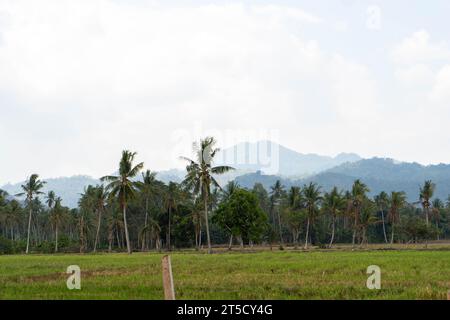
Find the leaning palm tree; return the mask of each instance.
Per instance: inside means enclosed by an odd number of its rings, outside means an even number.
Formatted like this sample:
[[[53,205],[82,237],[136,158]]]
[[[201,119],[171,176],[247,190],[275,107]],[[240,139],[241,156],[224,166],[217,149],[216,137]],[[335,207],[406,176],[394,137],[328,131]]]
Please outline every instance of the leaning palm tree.
[[[321,195],[320,188],[314,183],[310,182],[308,186],[305,185],[303,188],[303,195],[305,200],[305,204],[307,212],[307,221],[306,234],[304,250],[308,249],[308,243],[310,224],[314,222],[314,218],[318,211],[318,205],[322,198]]]
[[[420,201],[422,205],[425,214],[426,220],[426,224],[428,227],[429,223],[429,209],[431,205],[430,201],[433,196],[435,188],[435,184],[430,180],[426,180],[428,181],[425,181],[424,186],[420,188]]]
[[[376,204],[381,213],[382,219],[383,232],[384,238],[386,243],[388,243],[387,235],[386,230],[385,221],[385,217],[384,212],[388,205],[389,199],[388,200],[389,197],[387,193],[383,191],[381,193],[374,198]]]
[[[194,152],[196,156],[196,161],[186,157],[181,158],[189,162],[186,168],[187,174],[183,183],[196,194],[200,193],[203,200],[208,247],[208,253],[212,252],[211,246],[208,217],[208,202],[211,191],[211,185],[219,189],[222,189],[216,180],[213,175],[222,174],[234,169],[229,166],[213,166],[212,163],[219,149],[215,148],[216,140],[212,137],[207,137],[199,142],[201,144],[194,143],[193,146]]]
[[[119,166],[119,176],[105,176],[101,178],[101,182],[110,182],[105,188],[110,192],[110,196],[118,198],[121,209],[122,209],[125,234],[128,255],[132,253],[128,230],[126,212],[127,214],[127,204],[134,196],[137,183],[131,179],[135,177],[143,167],[143,163],[142,162],[134,166],[133,162],[137,152],[131,152],[125,149],[122,153],[122,157]]]
[[[342,213],[345,209],[346,205],[346,200],[341,192],[338,191],[337,187],[334,187],[331,192],[324,194],[323,209],[331,215],[332,221],[331,225],[332,227],[331,238],[328,247],[331,248],[333,244],[335,236],[336,222],[338,215]]]
[[[406,194],[403,192],[392,192],[390,197],[389,198],[389,204],[390,206],[388,214],[389,221],[391,222],[391,245],[392,245],[394,241],[395,225],[399,222],[400,218],[400,211],[406,204]]]
[[[27,233],[27,237],[26,254],[30,253],[29,252],[30,237],[31,223],[33,208],[32,203],[36,195],[37,196],[44,193],[40,191],[44,186],[45,182],[40,180],[38,174],[32,174],[29,178],[24,185],[21,186],[24,192],[15,195],[18,196],[26,196],[26,200],[29,207],[29,213]]]

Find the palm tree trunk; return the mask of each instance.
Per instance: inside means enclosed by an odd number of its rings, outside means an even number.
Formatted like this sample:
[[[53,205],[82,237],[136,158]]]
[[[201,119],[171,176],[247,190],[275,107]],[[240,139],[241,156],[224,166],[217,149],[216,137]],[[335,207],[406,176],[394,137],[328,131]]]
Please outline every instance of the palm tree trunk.
[[[97,247],[99,240],[99,236],[101,224],[101,220],[102,214],[101,210],[99,210],[98,217],[98,223],[97,228],[95,241],[94,248],[94,250],[92,251],[96,252]]]
[[[30,204],[29,216],[28,223],[27,240],[26,250],[26,254],[30,253],[29,252],[30,235],[31,225],[32,211],[31,202]]]
[[[130,254],[132,253],[131,249],[131,245],[130,243],[128,229],[127,225],[126,212],[126,204],[124,201],[123,206],[123,214],[124,224],[125,234],[127,249],[128,254]]]
[[[393,245],[394,241],[394,231],[395,225],[396,224],[392,223],[391,238],[391,245]]]
[[[56,223],[55,226],[55,253],[58,252],[58,223]]]
[[[429,212],[428,207],[429,206],[425,207],[426,219],[426,224],[428,230],[429,222]],[[425,248],[428,248],[428,233],[425,240]]]
[[[385,223],[384,210],[381,210],[382,218],[383,234],[384,234],[385,242],[388,243],[388,241],[386,231]]]
[[[305,244],[304,248],[305,250],[308,249],[308,244],[309,232],[310,220],[309,215],[307,221],[306,235],[305,240]]]
[[[437,235],[437,239],[439,242],[440,238],[439,232],[439,228],[438,219],[440,218],[435,218],[437,219],[436,222]]]
[[[108,252],[111,252],[112,251],[113,235],[113,230],[114,229],[110,228],[108,236],[108,240],[109,244],[108,245]]]
[[[352,239],[352,247],[356,246],[355,245],[356,240],[357,224],[357,219],[355,215],[354,226],[354,227]]]
[[[170,205],[169,207],[168,212],[168,235],[167,239],[168,247],[168,251],[171,251],[171,213],[172,209]]]
[[[329,244],[329,248],[332,248],[333,243],[335,235],[335,221],[336,219],[334,215],[333,214],[332,228],[332,232],[331,239]]]
[[[207,237],[208,247],[208,254],[211,254],[212,252],[211,244],[209,227],[208,214],[208,199],[206,194],[204,197],[204,204],[205,220]]]
[[[147,234],[148,216],[148,197],[146,197],[145,217],[144,229],[145,231],[143,235],[142,244],[141,252],[145,251],[146,247],[147,239],[148,238]]]
[[[233,249],[232,248],[233,239],[233,235],[231,233],[230,238],[228,249],[229,250]]]
[[[279,229],[280,241],[281,246],[283,246],[282,228],[281,223],[280,210],[278,206],[277,212],[278,218]]]
[[[84,231],[84,218],[85,217],[81,216],[80,221],[80,253],[84,253],[85,240]]]

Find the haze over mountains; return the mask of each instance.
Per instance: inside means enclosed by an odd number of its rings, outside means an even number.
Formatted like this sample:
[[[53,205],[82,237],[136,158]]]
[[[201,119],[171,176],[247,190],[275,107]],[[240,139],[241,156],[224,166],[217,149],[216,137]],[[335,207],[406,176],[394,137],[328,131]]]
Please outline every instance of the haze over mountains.
[[[217,155],[217,164],[227,164],[233,166],[237,170],[218,177],[219,183],[224,186],[228,181],[235,180],[241,187],[252,188],[255,183],[262,183],[268,190],[279,178],[286,187],[294,185],[301,186],[312,181],[322,186],[322,190],[326,191],[336,186],[342,189],[350,189],[355,179],[362,179],[370,188],[372,196],[382,191],[406,191],[409,201],[413,202],[418,200],[419,187],[426,180],[430,179],[437,184],[436,197],[446,199],[450,193],[450,164],[424,166],[417,163],[407,163],[381,158],[363,159],[357,155],[343,153],[333,157],[311,154],[302,154],[277,144],[265,141],[255,143],[241,143],[233,147],[225,149]],[[77,176],[48,179],[43,192],[52,190],[63,199],[63,204],[70,207],[76,207],[80,194],[88,184],[100,184],[98,179],[87,176]],[[158,172],[157,178],[166,183],[170,181],[181,182],[185,175],[185,171],[180,169],[172,169],[165,171]],[[21,183],[4,185],[0,188],[11,194],[19,193]]]

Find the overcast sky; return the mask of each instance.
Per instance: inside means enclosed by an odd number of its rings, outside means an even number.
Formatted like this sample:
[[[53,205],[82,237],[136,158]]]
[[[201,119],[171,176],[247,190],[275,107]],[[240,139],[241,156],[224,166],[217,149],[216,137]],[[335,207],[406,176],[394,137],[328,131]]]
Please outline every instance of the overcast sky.
[[[149,169],[158,170],[179,166],[177,155],[188,153],[193,139],[210,133],[217,136],[222,147],[241,140],[272,139],[300,152],[333,155],[342,152],[355,152],[364,157],[380,156],[429,164],[450,161],[450,2],[446,0],[421,1],[404,0],[388,1],[339,0],[307,1],[219,1],[33,0],[0,0],[0,180],[0,184],[22,180],[35,172],[46,178],[79,174],[98,176],[111,173],[116,169],[121,150],[130,149],[138,152],[138,157]]]

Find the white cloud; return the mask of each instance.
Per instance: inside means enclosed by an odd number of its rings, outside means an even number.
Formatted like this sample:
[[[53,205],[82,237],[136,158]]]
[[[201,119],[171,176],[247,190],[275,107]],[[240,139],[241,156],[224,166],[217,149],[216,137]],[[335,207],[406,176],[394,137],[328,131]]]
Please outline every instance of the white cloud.
[[[434,78],[434,73],[432,69],[428,65],[424,64],[415,64],[411,66],[403,66],[399,68],[395,72],[395,76],[398,81],[407,87],[411,87],[426,88],[431,84]]]
[[[450,102],[450,65],[445,65],[437,74],[435,82],[430,97],[433,102],[443,102],[448,104],[444,107],[448,109],[448,105]]]
[[[436,43],[431,42],[429,33],[424,30],[420,30],[405,39],[393,49],[392,57],[395,62],[401,64],[409,64],[429,62],[432,61],[450,59],[450,50],[447,43],[443,41]]]
[[[82,0],[0,1],[0,135],[7,136],[0,150],[0,166],[12,169],[1,173],[0,183],[22,179],[33,171],[45,177],[83,173],[98,176],[115,171],[121,149],[127,148],[138,151],[139,158],[151,169],[164,169],[175,165],[173,132],[193,131],[196,122],[200,122],[206,131],[212,129],[222,133],[228,130],[279,130],[281,142],[300,151],[330,154],[346,151],[358,152],[364,155],[400,155],[416,151],[416,144],[411,144],[410,124],[422,119],[423,114],[412,109],[406,124],[395,121],[396,112],[381,104],[377,79],[363,57],[358,60],[332,48],[335,41],[329,41],[337,33],[350,35],[354,30],[342,24],[338,31],[319,14],[307,12],[297,6],[249,4],[228,4],[178,6],[156,1],[128,4],[124,1]],[[445,45],[432,43],[426,36],[412,36],[413,51],[406,59],[416,64],[418,57],[444,57]],[[403,65],[397,75],[400,79],[423,78],[426,68]],[[325,38],[312,31],[315,27],[328,31]],[[391,143],[393,135],[400,138],[402,147]],[[394,56],[398,58],[409,50],[399,48]]]

